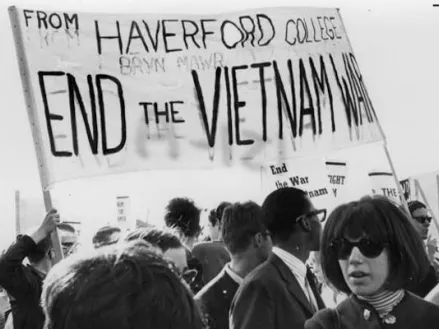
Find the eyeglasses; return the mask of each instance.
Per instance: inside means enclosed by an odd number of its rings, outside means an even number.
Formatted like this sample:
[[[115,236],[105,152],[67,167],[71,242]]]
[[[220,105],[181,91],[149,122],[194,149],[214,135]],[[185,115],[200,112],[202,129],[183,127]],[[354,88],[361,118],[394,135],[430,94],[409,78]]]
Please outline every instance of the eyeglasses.
[[[329,245],[331,252],[339,259],[345,260],[350,257],[353,247],[357,247],[364,256],[368,258],[376,258],[381,254],[387,243],[381,242],[377,242],[370,239],[364,238],[357,242],[351,242],[346,239],[343,238],[332,241]]]
[[[326,216],[327,212],[326,209],[318,209],[320,210],[316,210],[308,212],[296,218],[296,222],[297,222],[302,219],[315,217],[316,216],[320,222],[324,222],[326,220]]]
[[[418,216],[414,217],[413,215],[413,219],[414,219],[418,222],[422,224],[428,223],[429,224],[431,223],[432,219],[432,217],[430,216]]]

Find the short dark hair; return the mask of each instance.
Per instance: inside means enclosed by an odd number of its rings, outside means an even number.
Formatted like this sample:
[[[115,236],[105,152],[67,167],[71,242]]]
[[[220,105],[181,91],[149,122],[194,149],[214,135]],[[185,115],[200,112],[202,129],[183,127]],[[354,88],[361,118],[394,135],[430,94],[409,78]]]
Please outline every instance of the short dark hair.
[[[74,255],[56,265],[50,272],[44,282],[42,297],[42,304],[46,319],[45,329],[116,329],[165,328],[202,329],[204,325],[201,315],[194,301],[192,294],[186,284],[174,272],[171,264],[151,249],[142,241],[137,241],[132,243],[98,249],[92,253]]]
[[[388,244],[390,274],[385,287],[390,290],[407,289],[419,283],[427,274],[430,264],[421,240],[414,227],[405,213],[391,201],[384,198],[372,197],[364,197],[358,201],[347,203],[336,208],[329,217],[323,231],[321,246],[321,262],[324,275],[338,290],[347,293],[351,292],[342,274],[337,257],[331,250],[330,245],[333,240],[348,236],[354,238],[360,237],[364,234],[375,241]]]
[[[129,233],[125,238],[125,242],[133,241],[141,239],[149,243],[154,246],[158,247],[164,254],[168,249],[173,249],[182,248],[183,245],[178,236],[169,231],[162,230],[153,228],[145,228],[139,229]]]
[[[60,230],[68,232],[75,233],[76,235],[76,229],[71,225],[67,223],[62,222],[62,223],[57,224],[57,228]]]
[[[224,211],[227,207],[231,205],[231,204],[232,203],[223,201],[218,205],[216,209],[211,210],[211,211],[208,218],[210,223],[214,226],[221,224]]]
[[[114,226],[104,226],[98,230],[92,239],[92,243],[96,248],[100,247],[114,244],[118,242],[118,240],[110,240],[111,236],[115,233],[120,233],[121,231],[122,230],[118,227]]]
[[[294,220],[305,213],[310,204],[306,193],[302,190],[292,187],[288,187],[275,190],[268,195],[264,201],[261,208],[261,215],[263,223],[272,234],[274,240],[286,241],[292,233],[296,231],[296,225]]]
[[[52,242],[50,236],[47,236],[41,241],[37,244],[36,248],[29,253],[28,256],[29,261],[34,264],[40,262],[47,255],[49,251],[52,247]]]
[[[222,228],[222,234],[224,243],[227,249],[232,255],[246,250],[249,246],[255,234],[260,233],[264,234],[267,230],[261,221],[260,214],[261,207],[253,201],[249,201],[244,203],[236,203],[232,204],[226,208],[223,215]]]
[[[408,207],[411,215],[413,212],[419,209],[425,208],[426,209],[427,209],[426,205],[423,203],[419,201],[415,200],[416,201],[412,201],[408,202]]]
[[[186,198],[172,198],[166,207],[165,222],[166,226],[177,229],[180,233],[186,237],[192,238],[198,236],[201,230],[200,223],[200,209],[196,207],[196,206],[193,200]]]

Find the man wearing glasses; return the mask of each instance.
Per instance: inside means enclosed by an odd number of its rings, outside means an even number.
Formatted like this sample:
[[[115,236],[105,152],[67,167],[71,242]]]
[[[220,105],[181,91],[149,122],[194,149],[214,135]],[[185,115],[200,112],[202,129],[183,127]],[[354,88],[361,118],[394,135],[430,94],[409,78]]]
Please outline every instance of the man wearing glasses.
[[[426,251],[430,260],[431,264],[430,270],[424,280],[411,289],[409,290],[423,298],[435,287],[438,282],[438,277],[437,273],[439,270],[438,260],[434,257],[437,250],[436,240],[429,240],[428,237],[429,229],[432,219],[425,204],[417,200],[415,201],[409,201],[408,206],[413,224],[426,245]]]
[[[230,329],[302,329],[306,320],[310,318],[316,311],[325,307],[316,285],[315,278],[305,264],[311,251],[318,251],[320,247],[320,239],[322,228],[322,223],[326,217],[326,210],[316,210],[305,192],[299,189],[290,187],[277,190],[268,195],[262,206],[261,213],[261,220],[272,235],[273,246],[273,254],[266,263],[260,266],[247,276],[237,292],[231,306],[230,313]]]

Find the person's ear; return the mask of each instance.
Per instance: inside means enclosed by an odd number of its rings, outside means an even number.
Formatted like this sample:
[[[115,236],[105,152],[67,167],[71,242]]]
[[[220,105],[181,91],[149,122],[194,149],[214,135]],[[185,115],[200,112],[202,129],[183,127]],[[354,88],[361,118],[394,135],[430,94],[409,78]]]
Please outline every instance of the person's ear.
[[[311,232],[312,228],[311,227],[310,222],[308,218],[304,216],[302,216],[299,220],[299,222],[305,232]]]
[[[254,243],[255,247],[260,247],[262,245],[263,241],[263,237],[261,233],[257,233],[256,235],[255,233],[254,239]]]
[[[53,248],[50,248],[47,253],[49,259],[52,260],[55,258],[55,252]]]

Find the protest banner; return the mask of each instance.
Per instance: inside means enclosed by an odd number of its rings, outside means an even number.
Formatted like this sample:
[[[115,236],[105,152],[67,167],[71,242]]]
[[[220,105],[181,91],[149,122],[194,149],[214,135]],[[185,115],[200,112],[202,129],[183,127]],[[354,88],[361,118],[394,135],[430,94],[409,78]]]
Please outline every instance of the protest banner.
[[[264,189],[267,194],[277,189],[288,187],[294,187],[303,190],[311,200],[314,206],[318,209],[326,209],[328,213],[333,210],[333,208],[336,204],[334,195],[330,187],[324,159],[321,157],[308,157],[308,158],[289,160],[285,160],[278,162],[274,162],[267,164],[264,169],[265,170],[263,182]]]
[[[384,139],[339,13],[336,9],[301,8],[272,8],[203,16],[143,14],[101,14],[49,11],[11,7],[10,14],[15,37],[25,96],[41,173],[42,186],[45,190],[54,183],[77,178],[142,170],[224,167],[242,163],[254,170],[267,162],[309,156]]]

